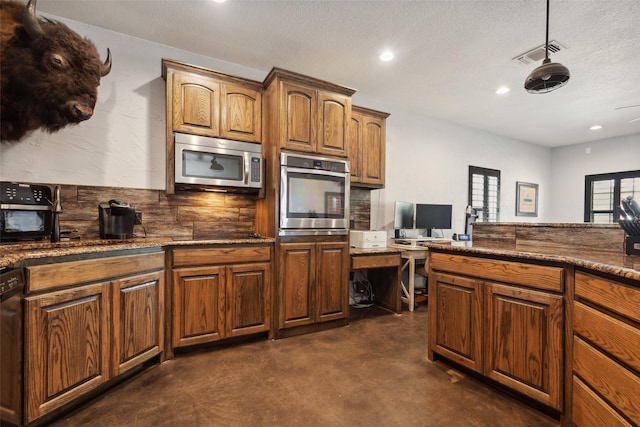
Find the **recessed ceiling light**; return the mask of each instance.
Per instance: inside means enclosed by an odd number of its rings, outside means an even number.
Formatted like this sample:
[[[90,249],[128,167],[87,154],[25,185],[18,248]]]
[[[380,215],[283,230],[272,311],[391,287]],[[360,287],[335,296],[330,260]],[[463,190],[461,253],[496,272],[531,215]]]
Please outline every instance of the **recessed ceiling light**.
[[[223,3],[227,1],[225,0],[213,0],[213,2],[219,3]]]
[[[390,61],[394,58],[394,54],[390,51],[386,51],[381,54],[380,53],[379,59],[384,62],[386,62]]]
[[[501,95],[508,93],[511,90],[507,87],[501,87],[496,90],[496,94]]]
[[[590,127],[590,130],[598,130],[602,128],[602,126],[600,125],[594,125]]]

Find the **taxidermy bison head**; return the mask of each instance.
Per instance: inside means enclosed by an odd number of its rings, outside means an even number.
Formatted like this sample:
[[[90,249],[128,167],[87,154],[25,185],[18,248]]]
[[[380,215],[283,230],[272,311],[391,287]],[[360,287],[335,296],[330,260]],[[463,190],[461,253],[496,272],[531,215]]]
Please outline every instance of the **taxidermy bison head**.
[[[20,3],[1,0],[0,5],[0,82],[1,86],[0,139],[4,141],[18,141],[30,130],[41,128],[49,132],[55,132],[70,124],[75,124],[92,117],[101,76],[107,75],[111,68],[111,57],[108,49],[106,61],[102,62],[94,44],[71,30],[64,24],[47,19],[41,20],[35,15],[36,0],[30,0],[26,6]]]

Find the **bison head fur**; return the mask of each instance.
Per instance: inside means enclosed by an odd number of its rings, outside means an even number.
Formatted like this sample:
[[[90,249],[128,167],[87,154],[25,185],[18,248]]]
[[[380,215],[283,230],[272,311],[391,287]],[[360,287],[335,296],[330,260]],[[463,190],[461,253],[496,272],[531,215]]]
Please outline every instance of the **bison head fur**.
[[[102,62],[95,46],[91,41],[80,36],[62,23],[37,17],[35,11],[36,0],[30,0],[27,5],[11,1],[1,1],[0,6],[0,36],[1,140],[14,141],[20,140],[28,131],[41,128],[49,132],[55,132],[68,125],[78,123],[92,117],[97,97],[97,90],[101,77],[107,75],[111,68],[111,56],[108,50],[106,62]]]

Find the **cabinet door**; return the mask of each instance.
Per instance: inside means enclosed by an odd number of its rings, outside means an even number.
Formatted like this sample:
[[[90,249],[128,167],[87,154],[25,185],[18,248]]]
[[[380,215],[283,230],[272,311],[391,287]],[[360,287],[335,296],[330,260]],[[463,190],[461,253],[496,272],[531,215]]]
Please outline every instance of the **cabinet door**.
[[[481,281],[447,274],[435,273],[429,280],[434,282],[430,287],[429,311],[430,327],[429,338],[431,342],[430,347],[436,352],[445,356],[456,362],[477,372],[482,372],[482,348],[483,344],[482,323],[483,297]]]
[[[279,311],[279,328],[282,329],[315,323],[314,307],[313,284],[315,280],[316,262],[316,245],[311,243],[281,243],[279,247],[279,278],[278,283]]]
[[[209,77],[201,76],[192,73],[176,72],[173,76],[172,95],[171,104],[172,108],[173,130],[177,132],[183,132],[206,136],[220,136],[219,126],[220,120],[219,114],[220,96],[220,89],[219,84]]]
[[[112,305],[113,333],[112,357],[113,363],[113,376],[118,375],[159,354],[162,348],[162,324],[164,281],[164,272],[155,272],[135,276],[115,282]]]
[[[197,267],[191,268],[174,269],[173,276],[173,346],[178,347],[204,343],[224,338],[225,278],[225,267]]]
[[[288,83],[282,83],[284,112],[281,117],[280,122],[282,139],[281,142],[281,147],[299,151],[316,152],[316,124],[317,116],[316,93],[314,89]]]
[[[362,125],[364,118],[362,114],[352,111],[347,148],[347,153],[350,163],[351,183],[358,183],[362,182],[362,165],[363,161],[362,159],[363,155],[362,140]]]
[[[351,104],[350,97],[326,92],[319,92],[317,96],[318,100],[318,133],[317,152],[328,155],[346,157],[351,114]]]
[[[97,387],[109,379],[110,330],[109,303],[109,283],[105,282],[26,298],[25,305],[26,316],[25,329],[25,371],[26,418],[29,423]]]
[[[260,91],[229,84],[221,84],[221,136],[225,138],[250,142],[261,142],[262,106],[262,95]]]
[[[227,303],[226,312],[226,336],[229,337],[250,334],[270,330],[270,310],[271,268],[269,263],[261,263],[259,264],[236,265],[228,267],[227,278],[226,299]]]
[[[563,319],[562,315],[563,301],[562,296],[498,284],[487,284],[487,327],[485,364],[485,375],[507,386],[556,409],[562,409]]]
[[[386,129],[385,120],[378,118],[365,116],[362,129],[362,182],[368,184],[379,186],[384,186],[385,180],[385,140]]]
[[[316,321],[321,322],[346,318],[348,315],[348,301],[349,261],[350,263],[348,243],[336,242],[338,243],[319,243],[317,251],[317,266],[315,290],[316,308]]]
[[[24,320],[21,296],[15,294],[0,303],[0,422],[0,426],[5,421],[14,425],[20,425],[23,420],[23,396],[19,392],[23,387],[23,351],[16,351],[16,343],[23,343],[23,330]],[[20,292],[19,289],[13,292]]]

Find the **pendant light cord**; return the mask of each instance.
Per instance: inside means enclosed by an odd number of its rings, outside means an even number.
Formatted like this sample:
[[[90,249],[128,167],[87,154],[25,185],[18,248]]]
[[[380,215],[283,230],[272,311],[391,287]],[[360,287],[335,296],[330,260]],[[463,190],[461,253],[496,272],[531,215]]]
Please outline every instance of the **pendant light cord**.
[[[549,59],[548,51],[549,43],[549,6],[550,0],[547,0],[547,7],[546,26],[546,34],[545,53],[545,61]]]

